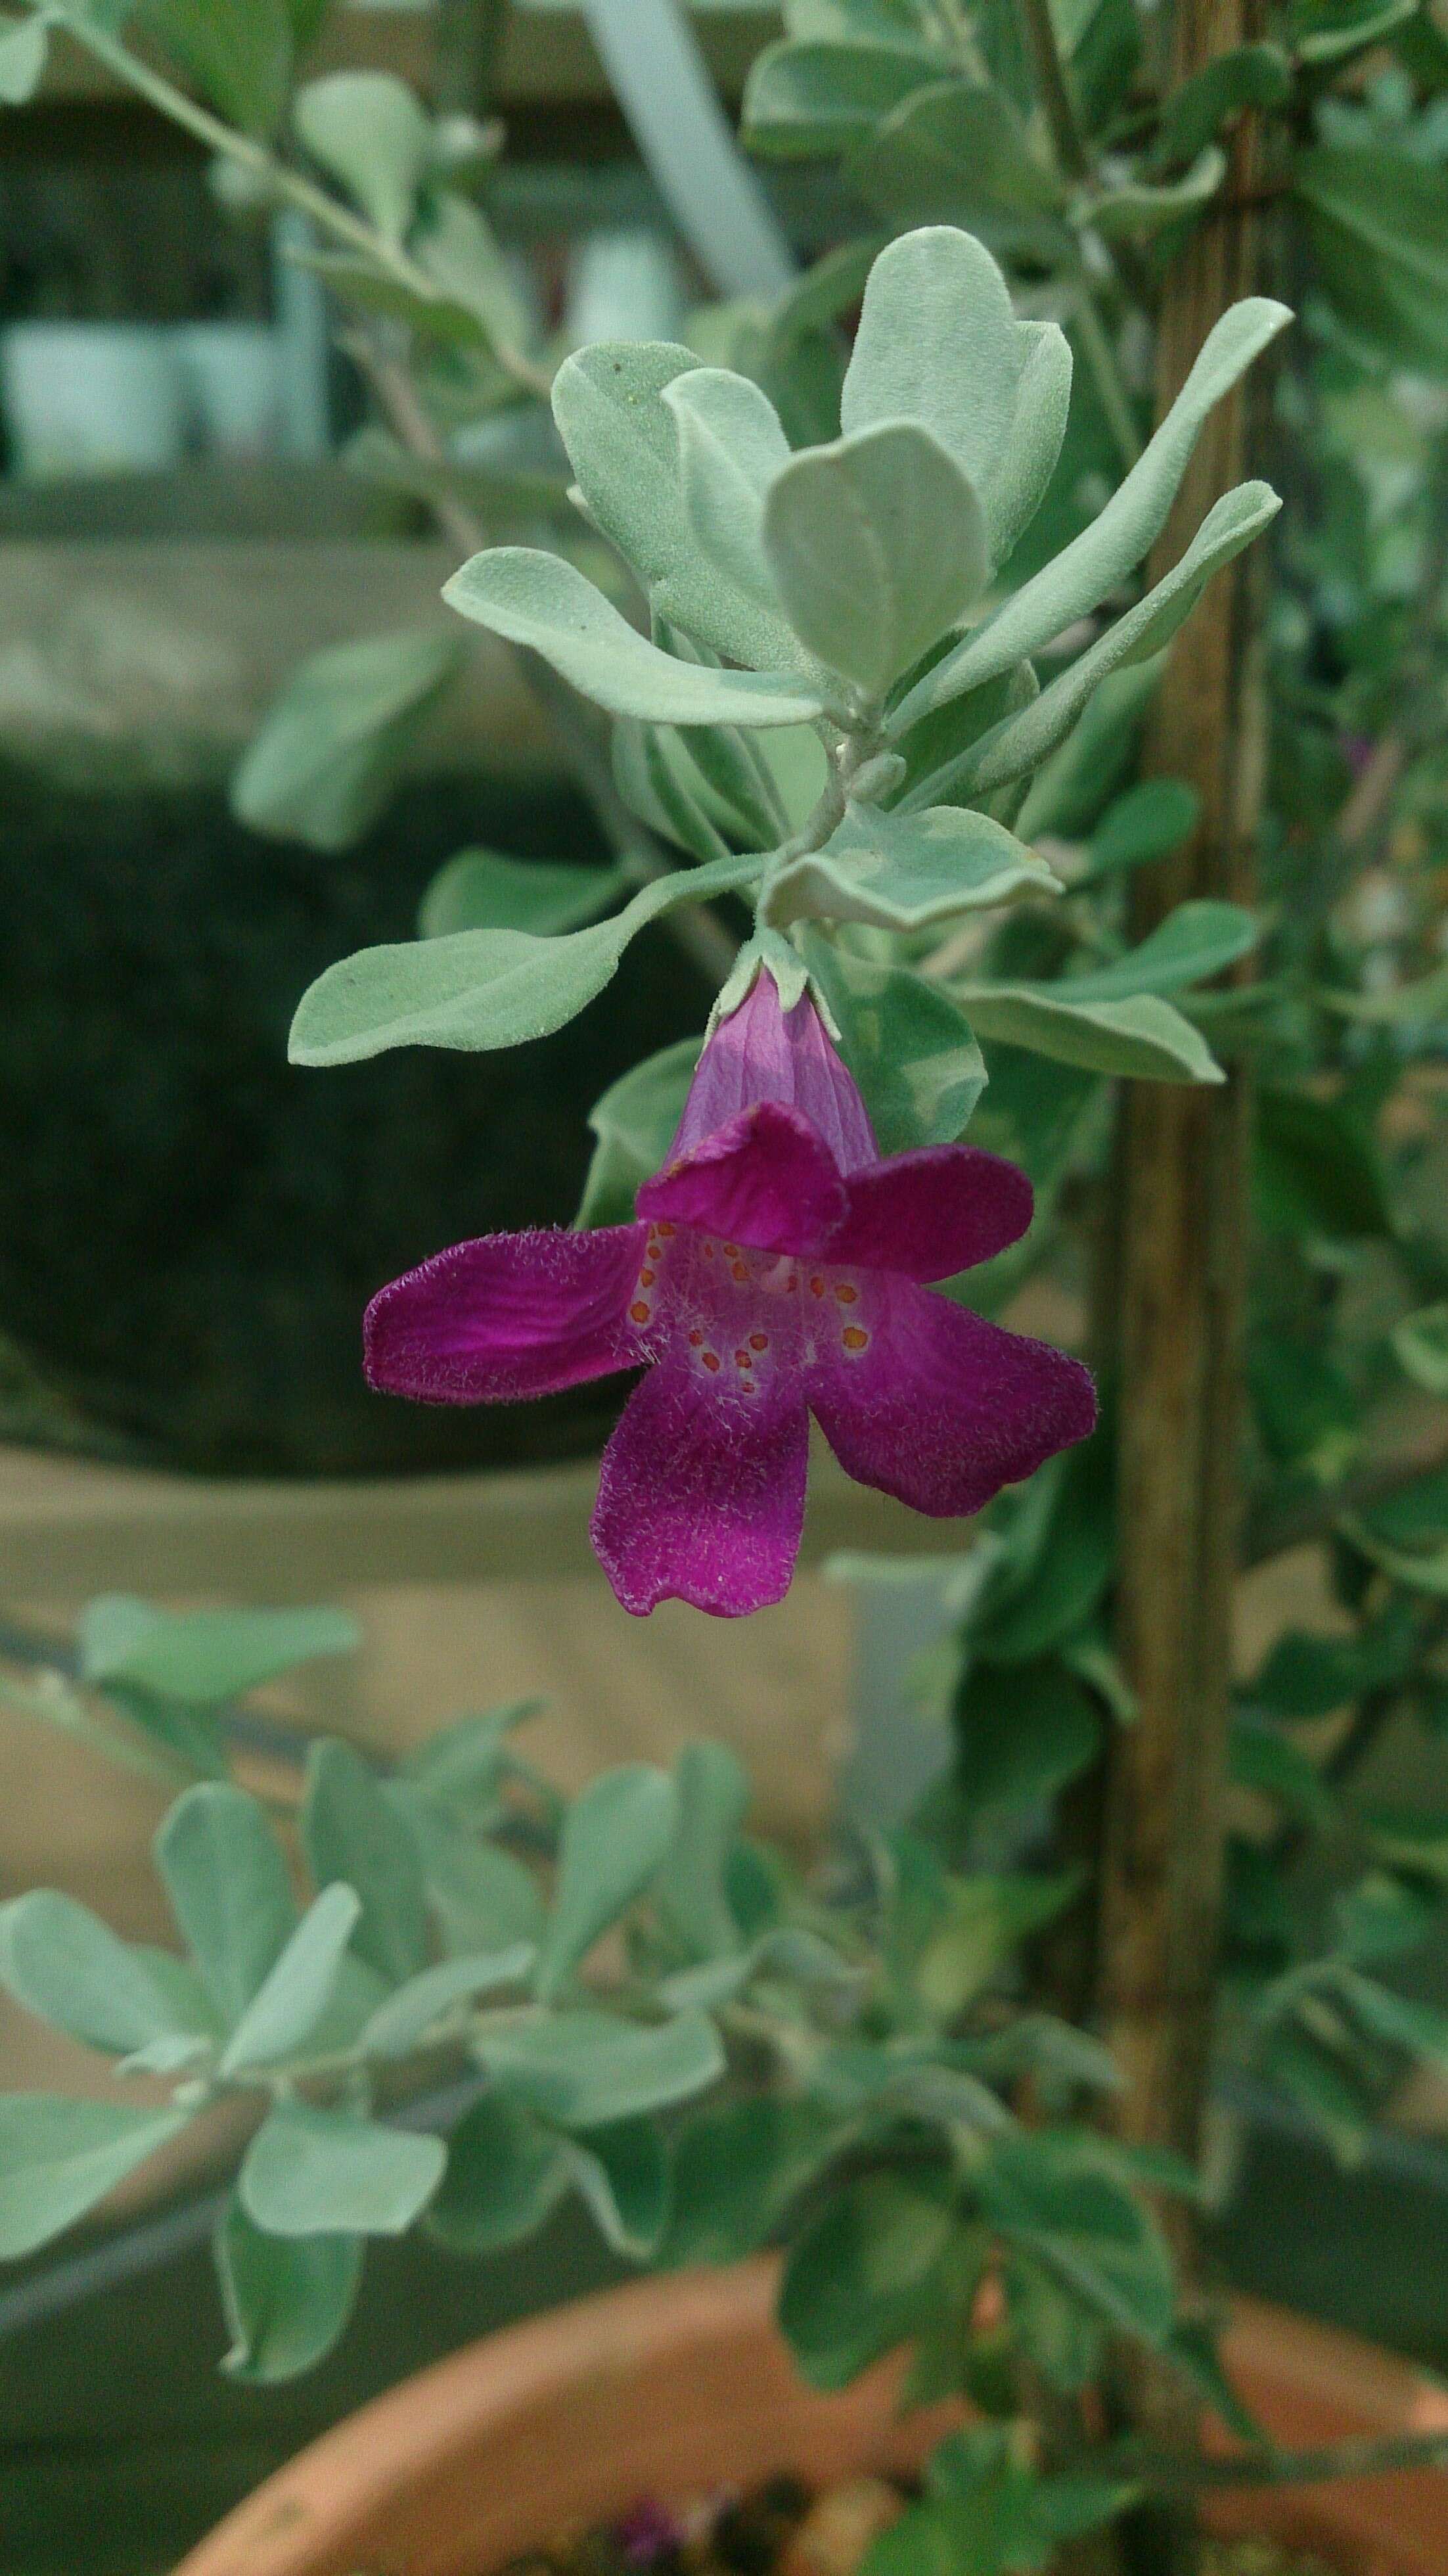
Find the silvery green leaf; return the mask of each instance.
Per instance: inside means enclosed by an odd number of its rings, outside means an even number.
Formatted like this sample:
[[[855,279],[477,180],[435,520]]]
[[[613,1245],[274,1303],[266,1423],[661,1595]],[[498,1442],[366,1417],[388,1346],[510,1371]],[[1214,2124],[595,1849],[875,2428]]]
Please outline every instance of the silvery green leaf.
[[[576,567],[559,557],[526,547],[491,549],[472,558],[444,585],[443,598],[461,615],[541,655],[580,692],[615,714],[680,725],[722,723],[773,726],[812,720],[823,711],[824,700],[804,681],[780,672],[717,669],[675,658],[644,639]]]
[[[1190,615],[1209,579],[1269,525],[1282,504],[1269,485],[1259,482],[1240,485],[1216,502],[1175,567],[1050,684],[1032,704],[995,727],[928,783],[936,793],[983,795],[1036,769],[1066,736],[1099,683],[1123,664],[1143,661],[1167,644]]]
[[[293,122],[298,138],[316,164],[347,191],[391,244],[400,246],[410,229],[420,187],[432,154],[432,125],[413,90],[396,77],[379,71],[338,71],[302,85],[293,103]]]
[[[556,938],[539,938],[524,932],[481,930],[366,949],[328,969],[304,994],[291,1029],[290,1060],[315,1065],[359,1060],[403,1044],[433,1044],[475,1051],[521,1044],[564,1025],[607,985],[634,933],[670,906],[745,888],[758,880],[761,860],[752,856],[667,875],[641,890],[622,912],[599,924]]]
[[[324,1737],[309,1746],[301,1824],[302,1842],[313,1884],[320,1888],[339,1881],[354,1890],[361,1908],[352,1945],[355,1954],[391,1984],[410,1977],[423,1968],[428,1952],[428,1924],[422,1867],[413,1837],[370,1766],[351,1744]]]
[[[962,615],[989,574],[986,537],[980,505],[968,479],[935,433],[912,421],[881,422],[796,457],[774,477],[764,507],[764,543],[779,593],[796,632],[817,657],[878,695]]]
[[[750,1801],[750,1783],[737,1757],[727,1745],[702,1739],[684,1745],[675,1763],[676,1826],[656,1879],[655,1895],[660,1911],[693,1956],[706,1959],[740,1948],[740,1932],[727,1897],[727,1865]]]
[[[639,1763],[620,1766],[596,1778],[569,1807],[562,1830],[554,1900],[536,1969],[536,1990],[545,2000],[558,1992],[600,1936],[646,1888],[662,1862],[678,1826],[678,1797],[671,1777],[653,1765]]]
[[[882,1151],[887,1155],[937,1143],[956,1141],[964,1130],[986,1085],[986,1070],[971,1027],[952,999],[911,971],[854,957],[817,932],[802,933],[803,956],[841,1031],[845,1058],[861,1089]]]
[[[449,2009],[499,1987],[522,1982],[534,1963],[535,1951],[532,1943],[517,1943],[496,1953],[451,1958],[424,1970],[407,1981],[380,2006],[363,2027],[357,2044],[361,2054],[389,2058],[407,2057]]]
[[[666,2107],[706,2089],[724,2072],[724,2053],[713,2023],[699,2011],[680,2013],[661,2023],[641,2024],[585,2007],[544,2016],[534,2022],[485,2027],[475,2046],[480,2061],[506,2094],[560,2127],[585,2129]]]
[[[882,252],[871,270],[841,404],[842,427],[848,433],[894,417],[916,420],[934,432],[957,460],[980,496],[995,562],[1001,562],[1041,501],[1064,439],[1072,376],[1071,346],[1057,324],[1016,321],[1004,275],[984,244],[954,227],[933,226],[905,235]]]
[[[461,851],[441,869],[428,888],[419,913],[419,934],[426,939],[473,929],[515,929],[539,936],[560,934],[593,920],[626,890],[628,881],[618,868],[526,861],[481,849]]]
[[[765,907],[770,922],[781,925],[798,917],[863,922],[891,930],[921,930],[976,909],[1003,904],[1024,891],[1060,893],[1060,883],[1047,863],[986,814],[958,807],[934,807],[916,814],[896,814],[850,803],[843,820],[822,849],[795,860],[771,883]]]
[[[185,1792],[170,1810],[155,1838],[155,1859],[178,1924],[212,2000],[229,2030],[253,1999],[297,1926],[297,1911],[283,1850],[260,1801],[229,1781],[206,1781]]]
[[[856,143],[867,142],[883,117],[932,78],[933,65],[918,50],[872,43],[786,40],[766,47],[751,67],[743,101],[741,136],[747,150],[772,158],[819,158],[837,155]]]
[[[611,2122],[567,2141],[563,2150],[570,2180],[590,2211],[606,2242],[617,2252],[637,2261],[655,2252],[669,2215],[669,2168],[663,2138],[655,2123],[640,2117]]]
[[[1017,986],[995,984],[953,987],[978,1033],[1091,1071],[1137,1078],[1200,1083],[1220,1082],[1224,1076],[1196,1027],[1169,1003],[1152,994],[1079,1005],[1068,998],[1072,985]]]
[[[637,571],[656,610],[732,661],[754,670],[800,672],[804,656],[785,619],[727,579],[700,551],[685,513],[676,423],[662,401],[663,390],[680,375],[698,370],[698,353],[679,343],[598,343],[567,358],[554,381],[553,408],[589,517]]]
[[[237,818],[259,832],[302,841],[325,852],[342,849],[376,818],[393,792],[417,734],[460,664],[459,638],[444,628],[368,637],[316,654],[293,672],[232,777],[231,802]]]
[[[940,38],[932,26],[922,23],[917,0],[783,0],[783,16],[787,34],[798,43],[831,42],[884,45],[913,51],[928,61],[940,58]]]
[[[683,501],[690,528],[702,552],[735,585],[772,608],[778,605],[762,537],[764,496],[774,476],[790,457],[789,443],[770,398],[749,379],[722,368],[702,368],[674,379],[662,395],[677,424]]]
[[[620,717],[613,726],[612,761],[615,782],[627,806],[657,834],[706,862],[728,855],[728,845],[708,810],[703,782],[685,748],[680,730]]]
[[[636,1192],[641,1182],[660,1168],[679,1123],[699,1054],[700,1039],[682,1040],[641,1061],[600,1096],[588,1117],[596,1142],[576,1223],[586,1228],[633,1221]]]
[[[1155,233],[1194,215],[1218,191],[1227,172],[1225,154],[1211,143],[1200,152],[1189,169],[1176,180],[1154,182],[1133,180],[1091,198],[1083,208],[1083,220],[1109,241],[1150,239]]]
[[[394,2129],[341,2110],[290,2100],[278,2103],[250,2143],[240,2173],[239,2198],[246,2215],[265,2233],[287,2238],[337,2234],[400,2235],[412,2224],[441,2182],[447,2152],[439,2137]]]
[[[360,1641],[357,1623],[349,1614],[326,1606],[281,1610],[228,1610],[170,1613],[128,1594],[107,1594],[90,1601],[80,1617],[79,1638],[82,1678],[95,1685],[126,1684],[164,1698],[208,1706],[239,1696],[309,1660],[352,1652]]]
[[[1164,652],[1142,663],[1123,666],[1104,681],[1088,703],[1075,729],[1033,778],[1014,822],[1023,837],[1033,842],[1048,834],[1078,839],[1093,831],[1130,771],[1145,715],[1164,671],[1168,654]],[[943,729],[948,721],[948,710],[942,710],[934,721]]]
[[[247,2068],[275,2064],[295,2054],[321,2021],[336,1988],[346,1948],[363,1909],[354,1889],[336,1882],[316,1896],[264,1981],[237,2022],[219,2067],[223,2076],[234,2077]]]
[[[516,352],[525,348],[530,336],[530,322],[495,237],[479,207],[451,189],[436,196],[426,208],[411,245],[413,257],[445,298],[478,318],[495,349]]]
[[[219,2223],[213,2243],[224,2314],[233,2342],[220,2367],[232,2378],[248,2386],[276,2386],[315,2366],[338,2340],[352,2312],[362,2273],[362,2245],[355,2235],[331,2235],[286,2240],[257,2230],[233,2195]]]
[[[174,1957],[162,1968],[142,1949],[124,1942],[81,1902],[55,1890],[33,1889],[0,1906],[0,1983],[23,2008],[92,2048],[127,2055],[175,2033],[207,2033],[213,2021],[200,1986]]]
[[[1169,993],[1212,977],[1248,952],[1257,943],[1260,929],[1252,913],[1241,906],[1214,900],[1191,900],[1176,907],[1144,941],[1106,966],[1064,980],[1049,989],[1066,999],[1082,1001],[1114,1000],[1141,993]]]
[[[566,2141],[519,2103],[490,2087],[473,2103],[449,2137],[446,2175],[426,2217],[427,2233],[456,2253],[474,2255],[495,2252],[532,2234],[566,2194],[573,2175]]]
[[[276,129],[285,108],[294,52],[293,24],[286,0],[147,0],[148,30],[226,118],[251,133],[269,135]]]
[[[81,2217],[141,2163],[176,2136],[188,2124],[186,2112],[142,2110],[128,2105],[36,2092],[0,2096],[0,2260],[14,2260],[39,2248]]]
[[[1188,783],[1173,778],[1141,781],[1110,804],[1090,837],[1088,869],[1075,883],[1086,884],[1154,862],[1182,845],[1195,830],[1200,812],[1200,797]]]
[[[1096,606],[1140,563],[1162,530],[1203,421],[1256,357],[1292,318],[1289,308],[1268,298],[1249,298],[1228,309],[1209,334],[1177,398],[1139,460],[1091,524],[911,691],[895,714],[892,729],[903,730],[927,712],[1035,652]]]
[[[45,72],[49,31],[46,19],[38,12],[21,19],[8,19],[0,23],[0,104],[21,105],[33,96]]]

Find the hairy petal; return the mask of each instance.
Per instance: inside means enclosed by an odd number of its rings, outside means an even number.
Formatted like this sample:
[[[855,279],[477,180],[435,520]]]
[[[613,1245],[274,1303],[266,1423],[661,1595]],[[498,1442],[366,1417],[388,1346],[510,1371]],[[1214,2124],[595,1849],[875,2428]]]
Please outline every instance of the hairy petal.
[[[800,1384],[787,1382],[751,1397],[717,1395],[672,1356],[652,1370],[633,1393],[604,1454],[592,1527],[594,1548],[624,1609],[643,1616],[664,1599],[678,1598],[719,1617],[741,1616],[782,1598],[791,1579],[803,1521],[808,1449],[807,1413]]]
[[[896,1156],[848,1178],[846,1216],[829,1246],[829,1258],[926,1282],[948,1278],[1001,1252],[1027,1231],[1033,1211],[1033,1191],[1028,1177],[1014,1165],[983,1150],[962,1145],[943,1145]]]
[[[825,1141],[801,1112],[767,1101],[749,1106],[683,1156],[673,1158],[636,1195],[640,1216],[669,1219],[698,1231],[771,1252],[809,1254],[819,1251],[842,1221],[846,1207],[846,1187]]]
[[[625,1313],[648,1231],[637,1224],[582,1232],[551,1229],[485,1237],[455,1245],[384,1288],[371,1302],[364,1321],[364,1365],[369,1382],[378,1389],[433,1403],[493,1402],[541,1396],[637,1363],[643,1355]]]
[[[1055,1348],[1015,1334],[909,1282],[877,1281],[867,1345],[849,1357],[839,1347],[822,1354],[811,1376],[810,1401],[835,1454],[848,1473],[934,1518],[976,1513],[1003,1486],[1028,1476],[1052,1454],[1088,1435],[1096,1419],[1095,1387],[1087,1369]]]
[[[839,1168],[848,1172],[876,1160],[879,1151],[858,1089],[830,1039],[814,1002],[807,994],[785,1013],[772,974],[762,967],[742,1005],[716,1027],[703,1050],[669,1159],[688,1154],[713,1132],[755,1102],[770,1101],[800,1111],[821,1136]]]

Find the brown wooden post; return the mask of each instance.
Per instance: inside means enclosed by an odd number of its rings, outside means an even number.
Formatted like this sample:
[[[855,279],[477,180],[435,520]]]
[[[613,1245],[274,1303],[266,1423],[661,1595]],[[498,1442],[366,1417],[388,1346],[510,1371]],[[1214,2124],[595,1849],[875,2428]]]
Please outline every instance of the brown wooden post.
[[[1124,2079],[1118,2118],[1124,2136],[1194,2155],[1199,2143],[1221,1917],[1231,1597],[1239,1530],[1239,1418],[1249,1157],[1248,1099],[1236,1076],[1219,1089],[1126,1084],[1119,1170],[1120,1653],[1141,1708],[1138,1724],[1118,1731],[1107,1795],[1101,1942],[1103,2015]],[[1185,897],[1252,899],[1262,720],[1250,630],[1259,570],[1250,554],[1214,583],[1171,655],[1146,746],[1148,772],[1190,781],[1202,805],[1191,845],[1137,881],[1131,929],[1140,937]],[[1237,130],[1223,192],[1167,274],[1160,308],[1156,386],[1158,418],[1176,393],[1213,322],[1257,283],[1259,144],[1251,119]],[[1244,473],[1250,387],[1219,406],[1205,429],[1150,569],[1155,580],[1174,562],[1209,506]],[[1170,84],[1262,32],[1262,0],[1175,0]],[[1172,2379],[1152,2371],[1139,2392],[1143,2412],[1163,2435],[1182,2428]],[[1167,2544],[1160,2566],[1189,2566],[1189,2545]]]

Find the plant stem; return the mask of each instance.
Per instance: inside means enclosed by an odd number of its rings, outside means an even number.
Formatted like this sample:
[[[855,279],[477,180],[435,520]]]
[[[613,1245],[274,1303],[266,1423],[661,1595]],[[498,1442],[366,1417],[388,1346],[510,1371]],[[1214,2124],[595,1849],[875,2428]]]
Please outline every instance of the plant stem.
[[[282,161],[266,144],[231,127],[85,17],[66,13],[61,20],[67,34],[161,113],[217,153],[250,172],[268,191],[307,215],[324,233],[370,260],[408,290],[431,303],[441,300],[436,282],[405,251],[319,185]],[[495,341],[492,349],[500,366],[524,390],[546,400],[551,388],[551,373],[513,348]]]
[[[1075,107],[1048,0],[1017,0],[1022,26],[1032,59],[1038,93],[1059,167],[1065,176],[1084,184],[1091,176],[1090,158]]]
[[[1114,350],[1098,309],[1091,285],[1083,274],[1073,305],[1080,343],[1088,363],[1106,420],[1124,467],[1129,472],[1142,455],[1142,445],[1130,399]]]
[[[1236,1074],[1217,1093],[1147,1082],[1125,1085],[1120,1156],[1120,1658],[1140,1708],[1136,1725],[1116,1730],[1111,1744],[1102,1892],[1102,2014],[1124,2080],[1115,2111],[1124,2137],[1196,2157],[1206,2088],[1221,1921],[1230,1689],[1228,1630],[1237,1552],[1240,1358],[1245,1316],[1249,1133],[1246,1087]],[[1131,930],[1140,939],[1188,896],[1251,900],[1264,736],[1246,580],[1226,574],[1207,591],[1187,648],[1170,658],[1151,721],[1145,765],[1149,774],[1187,779],[1199,796],[1200,824],[1181,855],[1137,876]],[[1214,322],[1257,282],[1256,133],[1249,118],[1234,137],[1232,179],[1171,270],[1160,305],[1156,417],[1162,418]],[[1240,394],[1219,406],[1199,441],[1147,577],[1159,579],[1213,502],[1244,470],[1247,419]],[[1175,0],[1172,76],[1177,83],[1261,31],[1262,0]],[[1127,2369],[1136,2421],[1154,2448],[1189,2449],[1198,2403],[1162,2358],[1143,2357]],[[1142,2576],[1191,2576],[1200,2559],[1192,2517],[1169,2503],[1145,2510],[1131,2540]],[[1194,2252],[1186,2213],[1163,2213],[1184,2264]]]

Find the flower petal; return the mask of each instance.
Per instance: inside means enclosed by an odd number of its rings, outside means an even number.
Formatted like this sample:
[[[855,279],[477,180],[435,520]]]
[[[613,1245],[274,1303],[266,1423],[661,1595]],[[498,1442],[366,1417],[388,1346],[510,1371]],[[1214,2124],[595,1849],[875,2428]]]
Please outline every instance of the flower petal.
[[[850,1475],[935,1518],[976,1513],[1002,1486],[1026,1477],[1054,1453],[1088,1435],[1096,1419],[1096,1394],[1090,1374],[1080,1363],[1052,1347],[1002,1329],[946,1299],[901,1280],[880,1283],[867,1344],[815,1363],[809,1400],[840,1463]]]
[[[801,1112],[767,1100],[751,1105],[643,1185],[635,1201],[641,1217],[670,1220],[708,1234],[774,1253],[817,1253],[843,1219],[847,1202],[844,1182],[825,1141]]]
[[[943,1145],[896,1156],[848,1177],[848,1212],[829,1246],[830,1261],[886,1270],[925,1282],[947,1279],[1003,1251],[1027,1230],[1034,1208],[1030,1179],[1013,1164],[987,1152],[964,1145]]]
[[[642,1355],[625,1313],[648,1231],[638,1224],[580,1232],[552,1229],[483,1237],[454,1246],[382,1289],[369,1305],[364,1322],[364,1366],[373,1387],[423,1401],[446,1403],[494,1402],[540,1396],[636,1364]]]
[[[643,1616],[666,1598],[678,1598],[719,1617],[741,1616],[780,1599],[789,1586],[803,1523],[809,1420],[798,1380],[752,1397],[716,1395],[672,1358],[651,1371],[633,1393],[604,1453],[592,1530],[594,1548],[624,1609]]]
[[[669,1159],[686,1154],[753,1102],[767,1100],[800,1110],[824,1139],[841,1170],[853,1170],[875,1160],[878,1150],[859,1089],[840,1057],[809,993],[785,1013],[772,973],[762,966],[741,1006],[716,1026],[702,1052]]]

